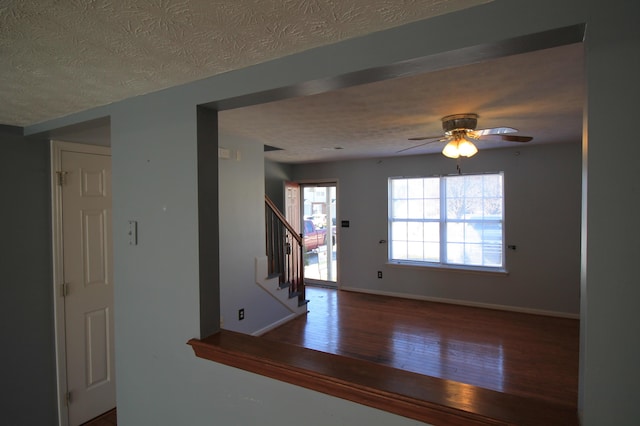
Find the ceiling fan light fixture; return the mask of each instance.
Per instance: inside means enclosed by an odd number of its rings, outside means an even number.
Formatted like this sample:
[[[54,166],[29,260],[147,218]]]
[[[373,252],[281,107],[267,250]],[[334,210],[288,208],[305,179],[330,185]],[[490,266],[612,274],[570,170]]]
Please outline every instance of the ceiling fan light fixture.
[[[478,151],[477,147],[469,140],[465,138],[458,141],[458,150],[460,155],[464,157],[470,157],[476,154]]]
[[[453,140],[452,140],[446,145],[442,151],[442,154],[446,156],[447,157],[455,159],[459,157],[460,156],[459,147],[458,149],[459,140],[455,139]]]
[[[469,138],[465,135],[463,131],[461,131],[454,135],[452,140],[446,145],[441,153],[447,157],[455,159],[461,156],[466,157],[470,157],[474,155],[478,152],[477,148]]]
[[[474,142],[484,137],[487,137],[494,140],[500,140],[508,142],[530,142],[533,138],[529,136],[510,135],[510,133],[514,133],[518,130],[510,127],[496,127],[481,129],[476,129],[477,126],[478,114],[472,113],[460,114],[449,115],[442,118],[442,125],[444,132],[444,139],[437,136],[430,136],[409,138],[409,140],[419,141],[426,140],[428,141],[399,151],[398,153],[423,146],[435,142],[440,142],[449,141],[442,151],[443,155],[455,159],[461,156],[466,157],[471,157],[479,151]]]

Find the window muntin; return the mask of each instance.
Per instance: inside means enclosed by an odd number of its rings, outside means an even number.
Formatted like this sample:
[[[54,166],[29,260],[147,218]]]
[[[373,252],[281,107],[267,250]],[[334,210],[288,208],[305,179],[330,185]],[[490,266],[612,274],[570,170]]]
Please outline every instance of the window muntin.
[[[504,264],[503,242],[504,194],[502,173],[491,174],[409,178],[389,178],[389,258],[392,262],[503,270]]]

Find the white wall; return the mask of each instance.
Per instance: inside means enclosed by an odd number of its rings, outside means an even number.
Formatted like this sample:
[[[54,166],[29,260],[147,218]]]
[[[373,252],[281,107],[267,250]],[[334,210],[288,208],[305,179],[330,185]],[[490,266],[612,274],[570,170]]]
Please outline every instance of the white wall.
[[[528,146],[480,151],[476,156],[461,163],[463,173],[505,172],[505,244],[516,245],[516,251],[506,250],[506,265],[509,275],[501,275],[400,267],[388,264],[387,245],[378,242],[388,239],[388,178],[396,176],[426,176],[456,173],[456,162],[439,154],[300,165],[294,167],[294,179],[312,179],[335,178],[339,179],[338,220],[350,220],[350,228],[339,228],[340,287],[345,288],[480,304],[496,305],[524,310],[575,316],[579,315],[581,172],[580,142],[571,144]],[[377,279],[377,270],[383,271],[383,279]]]

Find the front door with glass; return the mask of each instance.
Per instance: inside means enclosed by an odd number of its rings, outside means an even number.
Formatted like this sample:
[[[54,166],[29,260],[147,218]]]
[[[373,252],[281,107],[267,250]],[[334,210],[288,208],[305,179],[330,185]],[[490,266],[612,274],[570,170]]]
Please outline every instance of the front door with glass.
[[[308,184],[302,185],[302,198],[301,202],[302,218],[301,228],[304,236],[305,266],[304,273],[306,282],[337,286],[337,256],[338,244],[336,232],[336,206],[337,200],[335,183],[328,184]]]

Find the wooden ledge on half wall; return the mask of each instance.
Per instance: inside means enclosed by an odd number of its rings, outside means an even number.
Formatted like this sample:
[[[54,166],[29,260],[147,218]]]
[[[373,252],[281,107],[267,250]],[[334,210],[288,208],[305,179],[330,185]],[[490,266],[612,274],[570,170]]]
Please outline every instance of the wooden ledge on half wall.
[[[366,361],[318,351],[302,347],[223,330],[202,340],[192,339],[188,342],[198,357],[237,368],[413,419],[436,425],[579,425],[575,408],[531,398],[507,394],[462,383],[421,375]]]

